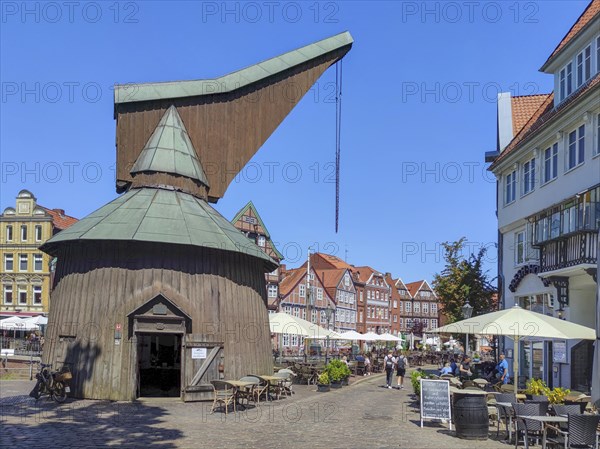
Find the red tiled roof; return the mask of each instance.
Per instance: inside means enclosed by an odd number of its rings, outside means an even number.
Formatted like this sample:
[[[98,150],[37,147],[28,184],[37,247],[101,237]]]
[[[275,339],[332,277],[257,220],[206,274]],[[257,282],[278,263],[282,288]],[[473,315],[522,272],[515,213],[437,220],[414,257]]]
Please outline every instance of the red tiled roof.
[[[288,270],[284,279],[280,282],[279,289],[280,293],[284,296],[288,296],[296,286],[301,279],[306,275],[306,268],[300,268]]]
[[[594,17],[600,14],[600,0],[592,0],[584,11],[554,50],[542,67],[547,66],[553,58],[559,54],[569,43],[571,41],[591,22]]]
[[[549,94],[547,98],[505,149],[501,153],[491,165],[489,169],[492,170],[522,143],[538,133],[541,130],[546,127],[551,120],[566,110],[576,102],[576,100],[587,94],[600,85],[600,73],[597,73],[594,77],[581,87],[568,98],[560,103],[558,107],[554,108],[554,93]]]
[[[405,284],[405,285],[407,289],[413,298],[416,294],[417,294],[420,288],[423,284],[425,281],[423,280],[422,280],[414,282]]]
[[[513,131],[513,137],[517,135],[520,130],[528,123],[531,118],[544,102],[550,94],[537,94],[539,95],[517,96],[511,98],[511,104]]]
[[[49,209],[45,207],[37,205],[46,211],[52,218],[54,227],[60,230],[66,229],[74,224],[79,220],[75,218],[67,215],[63,209]]]
[[[341,269],[337,269],[319,270],[315,269],[315,272],[330,299],[337,303],[336,291],[339,284],[347,269],[343,268]]]

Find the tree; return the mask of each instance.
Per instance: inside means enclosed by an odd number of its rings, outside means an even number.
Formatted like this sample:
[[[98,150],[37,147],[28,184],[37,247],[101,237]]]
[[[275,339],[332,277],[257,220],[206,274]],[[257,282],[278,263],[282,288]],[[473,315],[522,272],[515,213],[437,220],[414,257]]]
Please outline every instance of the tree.
[[[496,310],[497,304],[497,290],[492,284],[487,271],[483,272],[483,260],[487,249],[483,248],[476,254],[464,258],[462,251],[465,245],[466,238],[464,237],[454,243],[446,242],[442,244],[445,250],[444,258],[446,264],[442,272],[434,276],[433,286],[441,305],[441,312],[447,317],[449,324],[463,319],[462,307],[468,301],[473,308],[473,316],[484,314]]]

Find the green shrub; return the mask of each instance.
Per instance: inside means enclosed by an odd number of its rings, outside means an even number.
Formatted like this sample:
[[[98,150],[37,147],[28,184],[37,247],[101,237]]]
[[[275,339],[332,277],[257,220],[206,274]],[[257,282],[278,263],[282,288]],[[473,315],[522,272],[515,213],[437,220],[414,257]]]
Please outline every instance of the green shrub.
[[[543,380],[539,379],[531,379],[527,381],[525,393],[532,395],[547,395],[549,389]]]
[[[317,381],[319,385],[328,385],[330,384],[330,380],[329,376],[327,372],[323,372],[318,376],[318,380]]]
[[[347,378],[351,375],[351,371],[345,363],[338,359],[334,359],[329,362],[325,368],[325,372],[327,373],[330,380],[334,382],[338,382],[343,379]]]
[[[566,398],[570,392],[570,391],[571,390],[558,387],[551,390],[548,389],[547,394],[550,403],[553,404],[560,404],[564,403]]]
[[[411,373],[411,382],[415,395],[420,396],[420,379],[423,378],[427,378],[427,376],[425,372],[418,370],[416,370]]]

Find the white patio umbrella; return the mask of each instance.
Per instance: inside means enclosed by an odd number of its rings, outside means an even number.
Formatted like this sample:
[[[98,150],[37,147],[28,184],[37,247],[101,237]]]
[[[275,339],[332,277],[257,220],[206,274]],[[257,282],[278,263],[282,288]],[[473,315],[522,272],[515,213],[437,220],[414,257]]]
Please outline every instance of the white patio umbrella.
[[[44,315],[37,315],[39,316],[29,317],[22,320],[28,323],[32,323],[39,326],[40,325],[46,325],[48,322],[48,318],[43,316]]]
[[[594,329],[524,309],[518,306],[470,318],[434,329],[429,332],[442,333],[448,333],[498,335],[506,336],[514,340],[516,344],[516,350],[513,360],[513,374],[518,380],[518,364],[519,352],[518,348],[520,340],[532,338],[553,339],[596,339],[596,333]],[[516,380],[513,388],[517,391],[518,384]]]
[[[402,338],[395,336],[389,333],[379,334],[379,341],[388,341],[399,342],[403,341]]]
[[[373,332],[368,332],[364,334],[363,335],[361,339],[363,341],[380,341],[380,335]]]
[[[352,341],[363,340],[364,335],[357,332],[353,330],[345,332],[341,333],[340,333],[335,337],[330,337],[330,339],[339,340],[345,340]]]
[[[325,339],[329,337],[331,339],[337,339],[338,335],[335,331],[328,330],[306,320],[281,312],[277,313],[269,314],[269,319],[270,331],[273,333],[298,335],[313,339]]]

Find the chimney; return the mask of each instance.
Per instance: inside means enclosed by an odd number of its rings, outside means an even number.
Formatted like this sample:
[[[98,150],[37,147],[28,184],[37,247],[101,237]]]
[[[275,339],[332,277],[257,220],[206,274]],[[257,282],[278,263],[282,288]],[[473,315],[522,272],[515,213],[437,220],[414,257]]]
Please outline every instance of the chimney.
[[[497,132],[498,134],[497,139],[498,151],[501,153],[511,141],[513,137],[512,108],[511,92],[498,93],[497,110]]]
[[[54,212],[57,212],[60,216],[64,216],[65,214],[65,213],[64,209],[53,209]]]
[[[392,277],[390,272],[386,272],[385,275],[385,277],[393,278]]]

